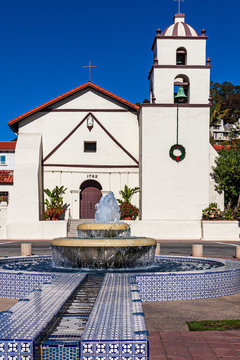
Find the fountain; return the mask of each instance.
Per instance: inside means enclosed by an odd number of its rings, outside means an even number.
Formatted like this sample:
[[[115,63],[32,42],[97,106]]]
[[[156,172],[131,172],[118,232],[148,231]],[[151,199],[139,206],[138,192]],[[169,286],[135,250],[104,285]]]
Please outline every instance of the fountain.
[[[101,200],[97,210],[95,223],[87,223],[78,225],[78,238],[65,238],[52,240],[51,244],[54,264],[63,268],[49,267],[51,256],[32,256],[17,258],[0,258],[0,275],[1,279],[0,296],[20,299],[10,310],[0,312],[0,359],[39,359],[43,360],[72,359],[86,360],[113,359],[149,359],[148,337],[141,301],[163,301],[205,298],[229,295],[240,292],[240,267],[239,262],[227,260],[170,256],[154,256],[156,241],[152,239],[131,237],[129,225],[119,221],[116,200],[112,193]],[[103,272],[96,271],[89,275],[89,268],[98,269],[110,269]],[[109,202],[115,210],[109,212]],[[193,268],[188,267],[192,262]],[[112,269],[117,269],[115,273]]]
[[[113,193],[111,192],[107,195],[102,197],[97,207],[95,218],[95,223],[83,223],[78,226],[78,238],[62,238],[51,240],[52,255],[53,265],[61,267],[96,269],[120,269],[146,267],[154,264],[155,258],[155,254],[156,240],[149,238],[131,237],[129,225],[120,221],[119,207]]]

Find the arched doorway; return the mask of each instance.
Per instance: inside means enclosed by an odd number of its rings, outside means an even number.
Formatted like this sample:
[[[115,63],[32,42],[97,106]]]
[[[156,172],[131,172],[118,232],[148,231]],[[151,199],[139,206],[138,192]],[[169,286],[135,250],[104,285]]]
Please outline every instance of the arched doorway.
[[[83,219],[93,219],[95,215],[96,210],[95,205],[99,202],[102,195],[101,191],[102,189],[101,185],[96,181],[94,180],[87,180],[82,183],[80,187],[81,192],[80,193],[80,218]]]

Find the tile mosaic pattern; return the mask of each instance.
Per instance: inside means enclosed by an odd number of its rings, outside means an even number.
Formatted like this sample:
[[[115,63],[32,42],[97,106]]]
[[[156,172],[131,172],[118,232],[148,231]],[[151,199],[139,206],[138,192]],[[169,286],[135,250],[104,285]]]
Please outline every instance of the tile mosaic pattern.
[[[53,276],[50,274],[39,274],[13,273],[12,272],[4,273],[0,272],[0,281],[1,285],[0,290],[0,297],[11,298],[23,298],[29,295],[35,288],[40,288],[43,283],[52,279]]]
[[[77,343],[73,344],[52,344],[41,346],[41,358],[47,360],[76,360],[80,359],[80,343]]]
[[[206,271],[202,271],[167,273],[155,273],[137,274],[133,277],[139,286],[141,300],[145,302],[154,301],[183,300],[224,296],[234,294],[240,292],[240,263],[235,261],[227,260],[222,260],[225,265],[224,271],[222,267]],[[176,257],[177,260],[184,261],[185,258]],[[174,256],[169,259],[174,261]],[[196,261],[193,257],[190,261]],[[206,259],[207,261],[211,261],[211,259]],[[160,262],[161,257],[158,258]]]
[[[128,274],[106,274],[101,288],[81,340],[81,360],[148,360],[148,340],[139,292],[136,284]]]
[[[68,299],[56,320],[52,322],[47,331],[43,334],[43,338],[41,345],[42,360],[58,360],[79,359],[80,355],[80,344],[81,336],[87,323],[90,314],[103,280],[103,276],[99,276],[89,275],[72,296]]]
[[[0,269],[0,297],[13,298],[24,298],[30,294],[33,290],[40,287],[45,282],[51,280],[54,275],[47,273],[33,273],[21,271],[21,272]],[[0,258],[0,262],[8,263],[18,261],[19,259],[23,259],[23,257],[19,258],[20,257],[12,257],[8,258]],[[44,258],[49,258],[49,256],[44,256]]]
[[[0,340],[0,360],[20,360],[18,359],[25,360],[33,360],[34,358],[34,342],[29,340],[16,340],[8,341]]]
[[[81,360],[148,360],[149,349],[148,348],[148,340],[129,341],[131,340],[108,341],[82,341],[81,346]]]
[[[109,339],[113,340],[126,339],[146,339],[146,330],[144,318],[142,315],[142,307],[137,285],[130,282],[130,278],[128,274],[106,274],[102,285],[82,337],[83,340],[87,339],[88,340],[92,339],[105,340]]]
[[[85,274],[62,274],[52,278],[50,283],[48,282],[42,285],[42,289],[36,288],[24,301],[20,301],[8,310],[0,313],[0,342],[2,345],[0,352],[0,360],[31,360],[36,358],[34,354],[34,346],[28,347],[27,344],[32,344],[47,326],[53,318],[59,312],[63,305],[87,275]],[[22,353],[24,348],[27,355]],[[11,356],[9,353],[11,349]]]
[[[81,303],[85,296],[80,289],[78,305],[72,307],[73,314],[62,314],[62,307],[72,295],[86,275],[82,274],[44,274],[23,272],[19,273],[1,270],[0,277],[2,288],[0,296],[19,297],[24,297],[9,310],[0,313],[0,360],[39,360],[39,355],[34,342],[42,332],[57,315],[60,310],[63,321],[41,346],[41,352],[45,360],[147,360],[149,355],[147,335],[141,301],[157,301],[202,298],[227,295],[240,292],[240,262],[224,261],[225,267],[211,270],[190,272],[130,274],[106,274],[84,331],[77,320],[78,314],[85,322],[84,315],[87,309],[86,304]],[[176,259],[185,261],[184,257],[170,257],[170,261]],[[195,261],[194,257],[187,260]],[[157,257],[160,262],[161,257]]]

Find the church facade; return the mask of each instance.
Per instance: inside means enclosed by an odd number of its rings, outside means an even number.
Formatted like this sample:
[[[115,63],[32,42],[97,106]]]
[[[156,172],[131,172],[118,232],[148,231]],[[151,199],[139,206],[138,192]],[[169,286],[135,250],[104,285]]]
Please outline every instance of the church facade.
[[[158,29],[153,44],[153,64],[149,74],[150,102],[139,107],[89,82],[42,105],[10,121],[9,125],[18,135],[15,157],[14,184],[12,196],[7,213],[6,237],[13,239],[49,238],[66,235],[66,222],[42,221],[44,193],[43,188],[53,189],[56,185],[67,187],[64,202],[69,205],[67,216],[76,219],[88,219],[93,218],[95,210],[94,206],[101,196],[113,191],[117,199],[125,184],[131,187],[140,186],[141,192],[133,198],[133,203],[140,207],[140,219],[131,223],[133,235],[153,236],[160,238],[201,238],[201,212],[210,202],[217,201],[222,208],[223,198],[214,191],[214,185],[209,177],[216,153],[209,143],[210,81],[210,61],[206,59],[206,38],[204,29],[200,36],[191,26],[186,23],[184,14],[177,13],[174,18],[174,22],[163,33]],[[180,92],[183,96],[177,100]]]

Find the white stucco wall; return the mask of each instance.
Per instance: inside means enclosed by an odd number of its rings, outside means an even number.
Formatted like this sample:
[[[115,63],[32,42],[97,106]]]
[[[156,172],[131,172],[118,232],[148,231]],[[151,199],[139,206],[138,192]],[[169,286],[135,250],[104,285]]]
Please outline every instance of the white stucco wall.
[[[97,94],[94,90],[90,90],[79,96],[72,96],[66,101],[62,101],[55,105],[53,109],[65,110],[74,109],[79,111],[40,113],[31,116],[20,123],[20,133],[41,133],[43,144],[43,158],[71,132],[91,110],[94,114],[101,123],[134,157],[138,159],[138,122],[136,114],[128,111],[122,113],[121,110],[127,110],[127,106],[121,105],[116,101]],[[76,160],[87,163],[88,161],[92,161],[93,154],[83,154],[83,141],[98,141],[98,151],[95,155],[96,161],[109,163],[110,159],[113,164],[115,160],[117,163],[128,161],[128,164],[133,164],[132,159],[129,160],[127,155],[111,140],[96,122],[91,132],[88,130],[85,122],[58,151],[51,159],[51,162],[61,160],[62,164],[64,160],[71,161]],[[111,109],[121,111],[106,112],[101,110],[108,110]],[[71,150],[72,156],[65,152]],[[100,111],[92,111],[98,109]]]
[[[187,52],[187,65],[206,65],[206,39],[166,39],[162,38],[157,40],[155,44],[155,49],[153,50],[157,55],[159,65],[176,65],[176,52],[179,47],[184,47]]]
[[[203,69],[193,69],[185,68],[187,69],[177,68],[171,69],[159,68],[155,68],[154,71],[153,92],[156,98],[156,103],[174,103],[174,82],[175,78],[179,75],[186,75],[189,79],[189,103],[194,104],[208,104],[209,100],[209,91],[210,73],[210,69],[207,68]]]
[[[237,221],[202,221],[202,239],[204,240],[223,241],[239,241],[240,237],[240,229],[239,222]]]
[[[153,220],[157,219],[166,220],[200,220],[202,211],[209,203],[209,126],[208,122],[209,116],[209,108],[179,108],[179,143],[185,147],[186,151],[186,157],[182,162],[178,163],[170,158],[169,153],[170,147],[176,143],[176,121],[177,107],[168,107],[151,106],[142,108],[141,123],[142,148],[141,149],[141,161],[142,211],[142,219],[147,220]]]
[[[7,215],[7,238],[22,238],[24,231],[28,232],[26,224],[31,224],[37,222],[41,217],[40,209],[42,201],[41,195],[42,193],[42,170],[41,163],[42,159],[41,136],[40,134],[20,134],[18,138],[16,149],[14,179],[14,187],[11,200],[9,203]],[[17,228],[21,230],[21,234],[17,232]]]

